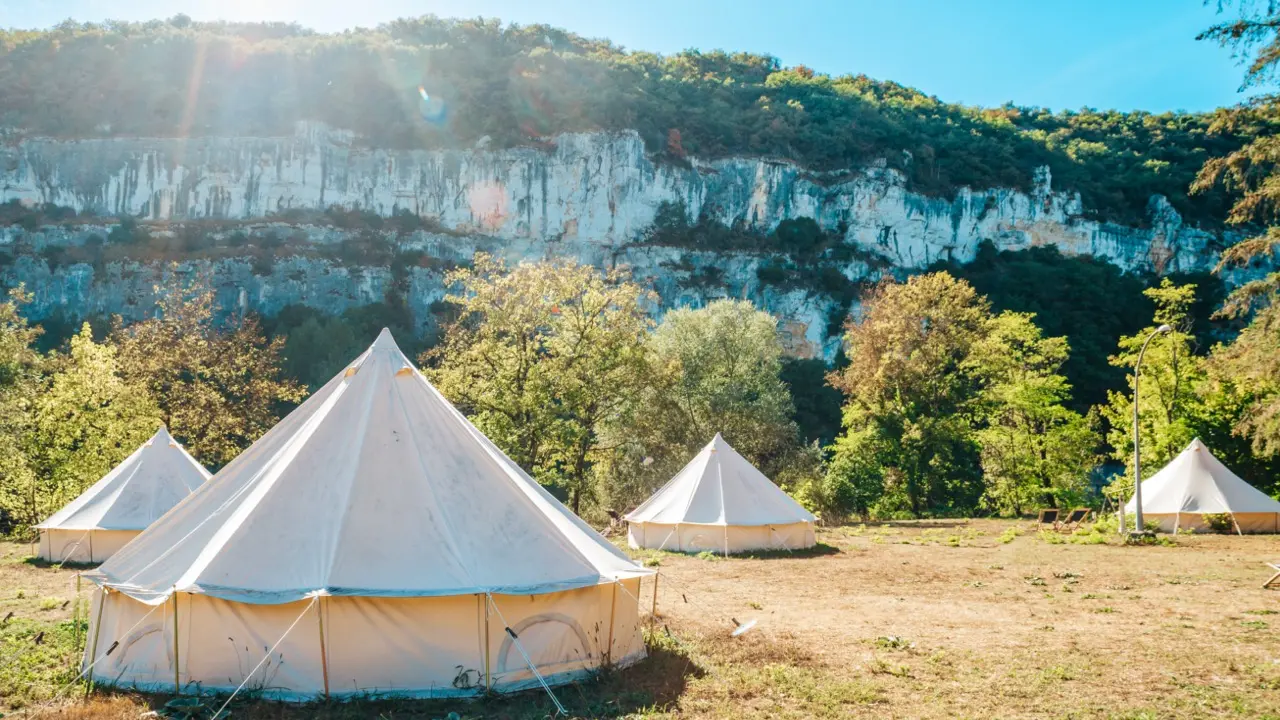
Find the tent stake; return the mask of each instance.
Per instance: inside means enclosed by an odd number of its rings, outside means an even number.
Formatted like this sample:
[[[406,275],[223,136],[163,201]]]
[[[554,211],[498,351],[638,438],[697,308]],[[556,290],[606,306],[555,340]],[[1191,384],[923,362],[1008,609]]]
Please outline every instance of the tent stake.
[[[329,675],[327,661],[327,651],[325,639],[323,619],[323,601],[320,597],[317,602],[317,613],[322,667],[322,671],[325,699],[328,700],[330,695],[329,682]]]
[[[616,607],[617,589],[619,580],[615,580],[612,588],[611,605],[611,611],[608,636],[608,643],[605,655],[606,657],[605,662],[606,666],[612,665],[612,651],[614,632],[614,619],[616,611]]]
[[[99,587],[100,596],[98,606],[98,612],[96,619],[89,660],[90,664],[96,662],[98,643],[103,616],[103,610],[107,591],[105,587]],[[94,679],[92,673],[92,665],[88,668],[89,676],[85,694],[86,700],[92,692],[94,684]]]

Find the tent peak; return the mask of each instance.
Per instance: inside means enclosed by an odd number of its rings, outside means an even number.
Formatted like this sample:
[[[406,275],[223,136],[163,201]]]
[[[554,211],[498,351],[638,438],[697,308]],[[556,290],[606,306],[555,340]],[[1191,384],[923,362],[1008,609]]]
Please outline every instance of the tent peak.
[[[370,349],[393,349],[398,352],[399,348],[394,339],[389,329],[385,327],[381,330]]]

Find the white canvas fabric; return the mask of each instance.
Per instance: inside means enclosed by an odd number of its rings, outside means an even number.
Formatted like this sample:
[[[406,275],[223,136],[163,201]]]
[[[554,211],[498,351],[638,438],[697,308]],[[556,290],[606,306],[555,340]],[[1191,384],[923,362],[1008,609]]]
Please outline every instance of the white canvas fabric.
[[[292,602],[315,594],[422,597],[491,592],[529,594],[552,592],[648,574],[551,496],[475,428],[414,368],[385,329],[371,348],[217,474],[216,478],[99,569],[100,583],[148,604],[162,602],[174,592],[198,593],[240,602],[275,604]]]
[[[1158,521],[1164,531],[1203,527],[1202,516],[1206,514],[1232,514],[1241,532],[1275,532],[1280,530],[1280,502],[1258,490],[1236,475],[1212,455],[1198,437],[1165,467],[1142,483],[1144,519]],[[1126,513],[1136,512],[1136,501],[1132,497],[1125,507]]]
[[[606,663],[621,668],[645,658],[638,601],[640,577],[607,584],[531,596],[493,595],[492,607],[484,594],[440,597],[323,597],[278,605],[244,604],[199,594],[180,593],[162,606],[149,606],[119,593],[94,594],[86,655],[101,658],[90,672],[98,683],[155,692],[172,692],[176,684],[186,692],[205,691],[232,692],[243,682],[246,689],[266,697],[296,701],[322,697],[447,697],[479,695],[487,686],[500,693],[535,688],[539,685],[503,623],[509,623],[540,673],[552,686],[584,678]],[[173,661],[177,625],[177,662]]]
[[[98,562],[106,559],[209,479],[210,474],[163,428],[87,490],[36,527],[41,532],[40,557],[55,562]]]
[[[813,530],[814,517],[735,450],[717,433],[713,440],[664,486],[626,517],[629,524],[629,542],[632,546],[687,551],[715,550],[727,553],[761,549],[795,549],[812,546],[815,542]]]
[[[103,658],[90,674],[101,682],[169,692],[177,685],[232,690],[241,683],[274,697],[303,699],[320,696],[446,696],[521,689],[537,683],[507,630],[509,626],[548,682],[562,683],[595,671],[604,664],[623,665],[645,657],[639,622],[640,580],[653,571],[639,567],[546,492],[477,430],[413,367],[385,329],[373,346],[196,492],[91,575],[100,586],[84,664]],[[248,675],[271,646],[280,643],[258,672]],[[93,653],[119,642],[111,656]]]

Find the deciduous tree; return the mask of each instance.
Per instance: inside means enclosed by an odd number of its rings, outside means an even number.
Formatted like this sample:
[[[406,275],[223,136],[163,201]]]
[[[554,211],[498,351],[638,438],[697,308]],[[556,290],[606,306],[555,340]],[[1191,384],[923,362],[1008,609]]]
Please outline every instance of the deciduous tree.
[[[616,441],[603,439],[601,431],[649,378],[642,347],[651,322],[642,305],[652,299],[619,270],[603,274],[591,267],[570,262],[525,263],[509,269],[498,259],[480,253],[471,268],[458,269],[447,278],[459,291],[446,299],[457,306],[457,319],[446,328],[441,344],[421,357],[433,382],[520,466],[545,484],[562,489],[576,513],[592,495],[594,467],[613,451]]]
[[[651,373],[645,390],[629,407],[629,411],[610,432],[626,446],[609,468],[611,499],[616,506],[631,506],[645,497],[676,472],[718,432],[769,477],[784,485],[813,469],[817,459],[799,443],[790,393],[781,378],[783,350],[777,319],[746,301],[717,300],[700,309],[684,308],[669,310],[646,344]]]
[[[1003,514],[1019,515],[1036,506],[1053,507],[1081,502],[1087,489],[1088,472],[1096,465],[1099,439],[1086,418],[1064,406],[1070,400],[1070,387],[1061,371],[1070,351],[1065,338],[1045,338],[1030,314],[1005,312],[988,321],[985,336],[974,347],[972,362],[984,386],[979,399],[982,407],[981,427],[977,432],[985,488],[982,505]]]
[[[28,457],[26,443],[34,424],[34,407],[43,382],[43,358],[32,348],[41,332],[41,328],[31,326],[20,312],[20,306],[30,300],[29,294],[20,286],[9,292],[8,300],[0,304],[0,534],[31,526],[41,520],[36,494],[36,476]]]
[[[121,375],[115,346],[94,342],[89,324],[85,322],[80,333],[71,338],[69,355],[53,360],[54,368],[48,386],[36,400],[34,424],[27,443],[33,468],[39,478],[38,515],[49,515],[82,492],[158,430],[161,411],[143,384],[126,381]]]
[[[187,283],[175,278],[157,289],[157,317],[126,326],[116,317],[110,339],[118,348],[118,357],[124,381],[144,385],[158,404],[162,420],[198,459],[214,470],[225,464],[277,423],[282,413],[305,396],[305,390],[296,382],[282,377],[280,357],[283,339],[266,341],[254,317],[232,317],[219,322],[215,317],[215,293],[201,277]]]
[[[1121,338],[1118,351],[1111,359],[1113,366],[1134,368],[1143,344],[1159,325],[1169,324],[1173,331],[1152,340],[1140,368],[1139,425],[1144,479],[1160,469],[1196,436],[1204,401],[1203,396],[1206,371],[1204,359],[1195,353],[1195,341],[1191,333],[1189,310],[1195,298],[1194,285],[1175,285],[1166,278],[1160,285],[1144,291],[1156,303],[1152,325],[1135,334]],[[1113,450],[1113,457],[1126,463],[1126,473],[1112,483],[1107,492],[1113,499],[1124,502],[1132,492],[1133,427],[1133,399],[1134,374],[1131,370],[1127,377],[1127,392],[1109,392],[1109,402],[1100,409],[1109,426],[1107,439]]]
[[[941,272],[915,276],[903,283],[885,282],[863,299],[861,316],[845,327],[849,366],[831,379],[845,393],[844,424],[848,438],[837,442],[832,469],[863,466],[841,457],[850,452],[873,454],[881,469],[882,489],[860,488],[857,497],[874,498],[881,512],[908,512],[916,516],[935,509],[971,509],[976,505],[982,491],[974,426],[980,382],[971,358],[975,346],[983,337],[989,315],[988,303],[968,284]]]

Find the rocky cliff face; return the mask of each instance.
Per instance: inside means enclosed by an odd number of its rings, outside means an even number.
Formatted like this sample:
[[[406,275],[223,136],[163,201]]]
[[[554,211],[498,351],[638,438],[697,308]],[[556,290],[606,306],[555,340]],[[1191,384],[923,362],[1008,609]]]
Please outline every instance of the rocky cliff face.
[[[155,221],[230,220],[254,233],[274,232],[270,217],[287,211],[342,206],[388,215],[405,210],[436,221],[447,233],[418,232],[392,236],[397,248],[415,248],[439,258],[463,261],[480,248],[517,260],[562,255],[599,265],[625,263],[659,292],[664,307],[701,303],[718,296],[751,297],[782,317],[798,354],[829,353],[835,349],[825,330],[837,303],[814,289],[776,287],[760,282],[756,272],[768,255],[636,244],[663,203],[681,203],[690,215],[769,232],[785,219],[811,217],[863,257],[883,257],[884,265],[842,261],[838,269],[850,281],[874,280],[884,268],[911,272],[939,259],[971,260],[980,242],[989,239],[1001,250],[1054,244],[1066,254],[1089,254],[1131,270],[1166,272],[1208,269],[1215,263],[1222,239],[1184,224],[1164,198],[1152,197],[1147,227],[1121,227],[1087,219],[1077,195],[1053,191],[1047,168],[1041,171],[1031,194],[1001,189],[962,192],[952,201],[910,193],[898,173],[878,167],[838,175],[809,173],[793,164],[741,158],[676,166],[652,162],[636,134],[565,134],[546,149],[394,152],[361,147],[350,133],[302,123],[292,138],[24,140],[0,150],[0,201],[63,204],[87,215],[132,216]],[[332,311],[382,298],[391,274],[387,267],[353,268],[302,256],[277,258],[269,271],[255,273],[246,259],[190,260],[185,270],[211,270],[229,304],[242,301],[266,314],[293,301]],[[50,267],[42,261],[25,257],[4,269],[5,282],[25,281],[37,296],[31,314],[146,313],[158,266],[126,263]],[[108,227],[54,226],[30,232],[11,227],[0,232],[0,244],[36,247],[79,244],[92,235],[107,237]],[[414,267],[410,273],[409,303],[419,312],[444,293],[439,271]],[[340,242],[343,231],[308,225],[286,229],[312,245]]]

